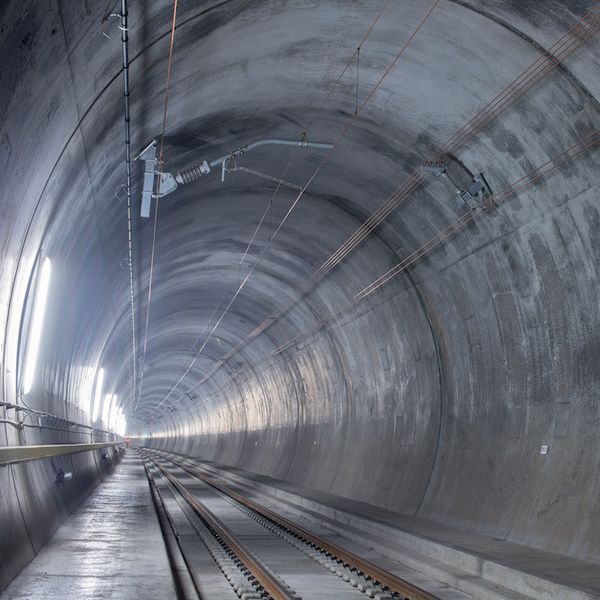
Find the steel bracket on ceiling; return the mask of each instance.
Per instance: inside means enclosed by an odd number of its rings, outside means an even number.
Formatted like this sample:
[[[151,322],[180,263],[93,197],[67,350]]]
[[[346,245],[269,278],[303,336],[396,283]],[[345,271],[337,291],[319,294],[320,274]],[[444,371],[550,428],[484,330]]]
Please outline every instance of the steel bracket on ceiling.
[[[449,180],[455,187],[456,196],[460,199],[465,206],[471,209],[480,208],[485,202],[485,200],[492,197],[493,193],[487,181],[482,173],[473,178],[470,184],[464,188],[458,185],[450,175],[447,164],[441,161],[424,161],[421,165],[422,171]]]
[[[141,217],[149,218],[152,198],[161,198],[175,191],[179,185],[187,184],[209,174],[213,168],[219,168],[222,182],[224,181],[226,172],[237,170],[236,158],[243,156],[249,151],[262,145],[274,145],[297,146],[314,149],[331,150],[335,144],[308,141],[306,134],[302,134],[299,139],[295,140],[272,138],[260,139],[240,147],[228,153],[209,162],[205,160],[179,172],[174,175],[157,169],[156,140],[152,141],[136,158],[144,161],[144,180],[142,194]]]
[[[491,189],[483,174],[480,174],[474,178],[467,188],[460,193],[459,197],[467,207],[473,209],[481,207],[486,199],[491,197],[493,194]]]
[[[152,139],[152,142],[137,156],[135,160],[144,160],[144,173],[140,216],[146,218],[150,216],[151,203],[155,188],[156,170],[156,141]]]

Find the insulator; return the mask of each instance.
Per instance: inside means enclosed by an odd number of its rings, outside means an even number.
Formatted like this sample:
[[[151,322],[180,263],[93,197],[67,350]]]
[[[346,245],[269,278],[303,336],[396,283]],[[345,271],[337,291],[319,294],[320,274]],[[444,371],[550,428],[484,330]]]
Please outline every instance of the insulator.
[[[198,165],[194,166],[184,170],[177,173],[175,177],[176,181],[181,184],[186,184],[190,182],[200,178],[202,174]]]
[[[181,171],[176,174],[175,179],[179,184],[186,184],[196,180],[200,178],[204,175],[210,172],[210,168],[207,162],[203,161],[202,163],[188,168]]]

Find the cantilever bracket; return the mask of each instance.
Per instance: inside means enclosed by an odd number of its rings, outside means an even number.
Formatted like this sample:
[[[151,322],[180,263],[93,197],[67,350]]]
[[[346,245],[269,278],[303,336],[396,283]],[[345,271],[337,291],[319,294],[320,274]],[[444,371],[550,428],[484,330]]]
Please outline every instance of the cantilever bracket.
[[[473,209],[481,207],[483,201],[487,198],[493,196],[493,193],[483,174],[480,174],[474,178],[469,186],[463,191],[459,195],[460,198],[467,207]]]
[[[154,194],[156,173],[156,140],[152,141],[134,160],[144,160],[144,174],[140,215],[141,217],[146,218],[150,217],[151,202]]]
[[[335,146],[331,143],[309,142],[305,133],[296,140],[290,140],[274,138],[260,139],[239,148],[209,162],[205,160],[179,172],[174,175],[157,169],[156,140],[152,141],[136,158],[144,161],[144,183],[142,192],[141,217],[148,218],[150,214],[152,198],[160,198],[175,191],[179,185],[190,183],[211,172],[211,169],[220,167],[221,173],[221,181],[223,182],[228,171],[236,168],[236,157],[245,155],[250,150],[265,145],[276,145],[295,146],[323,150],[330,150]],[[229,166],[233,163],[233,168]]]

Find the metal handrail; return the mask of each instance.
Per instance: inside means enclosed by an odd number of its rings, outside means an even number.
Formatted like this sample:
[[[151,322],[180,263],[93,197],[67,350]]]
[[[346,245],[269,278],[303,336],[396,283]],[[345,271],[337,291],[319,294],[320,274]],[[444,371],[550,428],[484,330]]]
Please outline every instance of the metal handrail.
[[[11,446],[4,446],[0,447],[0,465],[4,465],[42,459],[56,456],[67,455],[121,445],[124,442],[99,442],[97,443],[85,443],[63,444]]]

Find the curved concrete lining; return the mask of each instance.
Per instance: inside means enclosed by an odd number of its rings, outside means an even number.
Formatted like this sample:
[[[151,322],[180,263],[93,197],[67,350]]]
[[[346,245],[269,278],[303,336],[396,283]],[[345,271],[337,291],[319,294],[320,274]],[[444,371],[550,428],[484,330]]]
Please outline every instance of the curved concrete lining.
[[[3,400],[17,403],[19,332],[31,301],[26,290],[39,256],[52,257],[53,275],[37,378],[27,404],[37,409],[88,424],[89,369],[105,368],[105,392],[116,394],[129,417],[129,433],[145,436],[154,447],[193,455],[436,522],[586,560],[600,559],[600,534],[595,506],[598,493],[598,283],[598,151],[593,149],[511,196],[365,299],[332,319],[355,295],[465,212],[450,180],[430,175],[368,238],[289,311],[215,369],[270,313],[293,298],[312,274],[429,157],[594,6],[592,1],[441,0],[321,169],[273,241],[271,235],[298,195],[295,190],[281,186],[242,266],[239,262],[276,187],[249,173],[212,174],[179,189],[160,202],[146,355],[142,365],[153,221],[138,218],[143,166],[134,162],[134,262],[139,372],[144,374],[139,400],[132,398],[126,207],[120,188],[125,174],[120,34],[113,19],[102,27],[104,4],[9,2],[2,9],[0,119],[0,345]],[[353,62],[327,103],[318,109],[385,1],[229,0],[179,5],[165,144],[165,169],[174,172],[261,138],[297,139],[308,128],[309,140],[335,141],[434,2],[422,0],[392,2],[361,48],[356,95],[356,66]],[[600,126],[600,43],[597,34],[447,159],[452,178],[463,187],[482,172],[494,192],[502,190]],[[135,154],[161,132],[170,24],[170,3],[151,0],[130,5],[132,147]],[[324,151],[263,146],[239,159],[239,164],[278,177],[302,186],[310,179]],[[15,523],[14,545],[26,546],[25,528],[51,530],[29,514],[29,489],[38,485],[26,466],[0,475],[16,492],[0,502],[0,523]],[[190,369],[190,363],[251,267],[251,277]],[[85,438],[32,431],[28,443],[83,442]],[[13,428],[1,426],[0,444],[22,444]]]

